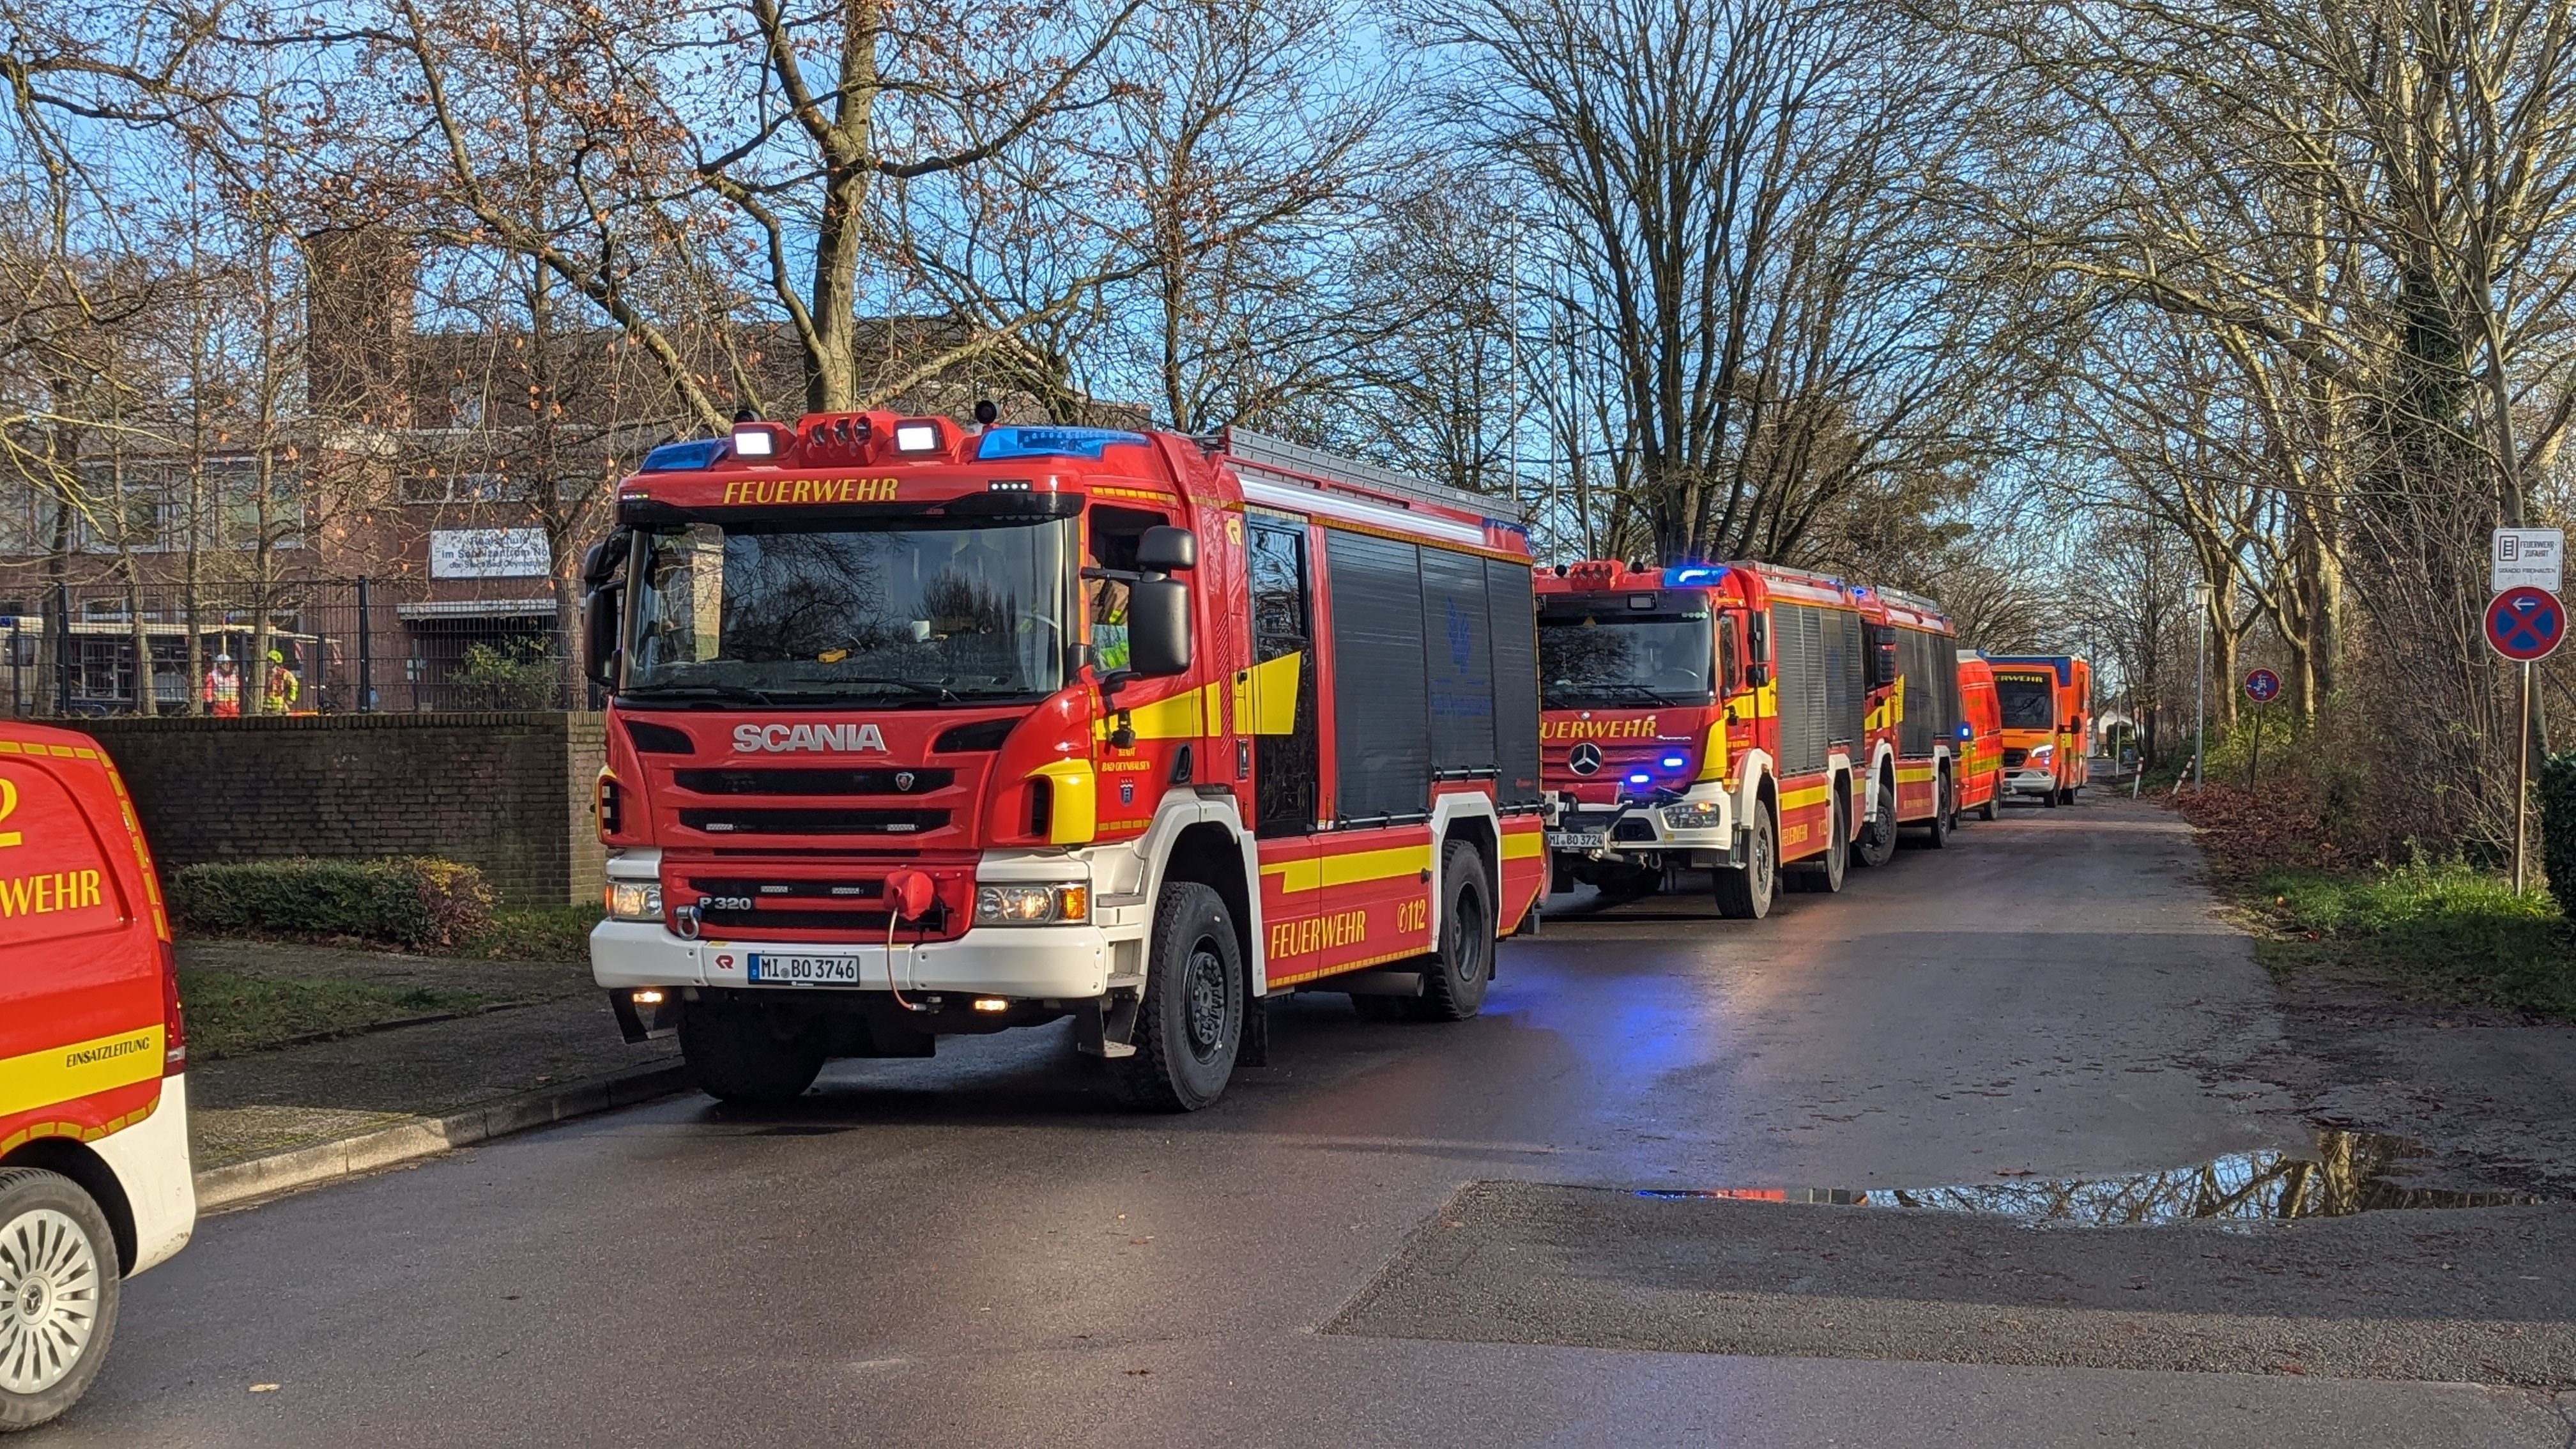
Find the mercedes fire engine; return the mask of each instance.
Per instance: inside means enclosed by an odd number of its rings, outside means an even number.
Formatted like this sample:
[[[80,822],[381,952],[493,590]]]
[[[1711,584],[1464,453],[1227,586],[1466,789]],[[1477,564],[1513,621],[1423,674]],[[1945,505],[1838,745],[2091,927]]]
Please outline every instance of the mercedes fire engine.
[[[1364,1013],[1460,1020],[1480,1009],[1501,937],[1529,914],[1544,884],[1531,581],[1525,531],[1500,503],[1239,431],[1214,438],[1068,427],[962,427],[947,418],[862,412],[736,424],[729,437],[662,445],[619,487],[616,531],[587,558],[586,654],[611,696],[597,810],[608,857],[607,918],[592,934],[593,969],[630,1041],[673,1031],[700,1086],[722,1099],[777,1100],[804,1092],[827,1058],[931,1056],[938,1038],[1067,1019],[1135,1104],[1189,1110],[1215,1102],[1236,1064],[1265,1055],[1264,997],[1311,987],[1348,992]]]
[[[1635,570],[1617,561],[1584,561],[1539,576],[1542,739],[1552,870],[1560,889],[1580,880],[1617,894],[1652,889],[1669,863],[1709,869],[1719,913],[1745,919],[1768,914],[1785,864],[1794,886],[1836,892],[1854,855],[1881,862],[1893,848],[1897,798],[1899,640],[1879,595],[1825,576],[1764,564],[1693,564]]]

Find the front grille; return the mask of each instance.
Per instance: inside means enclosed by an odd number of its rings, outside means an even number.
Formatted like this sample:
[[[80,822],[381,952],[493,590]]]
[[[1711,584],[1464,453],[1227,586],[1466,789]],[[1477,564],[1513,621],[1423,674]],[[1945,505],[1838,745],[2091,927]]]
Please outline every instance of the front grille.
[[[1630,816],[1620,820],[1611,833],[1611,839],[1623,841],[1653,841],[1656,837],[1652,824],[1640,817]]]
[[[730,931],[755,935],[764,930],[791,930],[853,932],[875,937],[880,943],[889,923],[888,911],[746,910],[700,908],[701,931]],[[932,929],[939,927],[938,912],[933,913]]]
[[[708,896],[733,896],[775,899],[875,900],[882,897],[885,888],[882,880],[853,881],[807,880],[783,881],[725,877],[690,877],[687,882],[690,888]]]
[[[2019,768],[2026,762],[2027,750],[2014,748],[2004,750],[2003,755],[2003,763],[2006,768]]]
[[[950,821],[950,811],[940,810],[809,809],[784,808],[778,809],[683,809],[678,813],[683,826],[701,832],[735,834],[841,835],[912,834],[944,828]]]
[[[673,777],[679,788],[702,795],[854,796],[921,794],[949,787],[956,776],[952,769],[934,769],[709,768],[676,770]]]

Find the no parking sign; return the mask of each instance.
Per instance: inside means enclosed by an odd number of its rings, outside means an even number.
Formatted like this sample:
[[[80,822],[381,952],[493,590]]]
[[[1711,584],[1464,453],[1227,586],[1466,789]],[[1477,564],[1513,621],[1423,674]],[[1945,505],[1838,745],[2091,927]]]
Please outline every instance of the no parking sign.
[[[2259,668],[2250,672],[2243,681],[2243,688],[2247,697],[2256,704],[2265,704],[2277,697],[2282,683],[2274,671]]]
[[[2560,644],[2565,632],[2565,610],[2553,593],[2534,586],[2516,586],[2495,596],[2485,615],[2485,637],[2498,654],[2514,662],[2531,663],[2547,656]]]

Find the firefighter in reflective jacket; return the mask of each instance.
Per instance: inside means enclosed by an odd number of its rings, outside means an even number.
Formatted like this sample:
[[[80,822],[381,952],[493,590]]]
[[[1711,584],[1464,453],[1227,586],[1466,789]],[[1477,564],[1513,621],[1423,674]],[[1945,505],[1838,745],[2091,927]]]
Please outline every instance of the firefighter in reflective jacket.
[[[219,653],[204,678],[202,690],[203,701],[210,715],[222,718],[238,717],[240,713],[242,680],[238,669],[229,653]]]
[[[1091,620],[1092,659],[1096,670],[1103,673],[1128,667],[1131,658],[1127,617],[1129,585],[1121,579],[1098,579],[1092,581]]]
[[[300,695],[300,679],[287,665],[282,652],[273,649],[268,652],[269,669],[265,689],[265,706],[268,712],[281,714],[290,712]]]

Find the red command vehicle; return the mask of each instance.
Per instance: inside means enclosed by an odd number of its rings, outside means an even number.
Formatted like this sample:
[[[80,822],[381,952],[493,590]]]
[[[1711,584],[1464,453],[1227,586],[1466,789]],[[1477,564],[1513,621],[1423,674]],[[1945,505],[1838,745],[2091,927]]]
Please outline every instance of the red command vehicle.
[[[56,1417],[81,1396],[100,1370],[117,1322],[121,1280],[162,1262],[187,1243],[196,1221],[185,1092],[185,1042],[167,919],[149,853],[123,782],[95,740],[65,731],[13,723],[0,726],[0,1430],[22,1429]]]
[[[2088,781],[2091,717],[2089,660],[2072,656],[2009,656],[1991,658],[2002,718],[2005,776],[2007,795],[2036,796],[2049,806],[2072,805]]]
[[[1897,653],[1877,597],[1832,578],[1763,564],[1691,565],[1635,571],[1616,561],[1585,561],[1540,576],[1539,601],[1543,766],[1551,810],[1549,848],[1561,884],[1582,881],[1615,891],[1649,888],[1667,862],[1711,869],[1717,907],[1727,917],[1758,918],[1769,911],[1783,864],[1800,887],[1839,891],[1863,821],[1893,818],[1894,730],[1874,723],[1893,688]]]
[[[1962,810],[1976,810],[1982,820],[1993,821],[1999,816],[2003,790],[2001,720],[1992,667],[1982,652],[1961,649],[1957,654],[1957,685],[1961,706],[1960,736],[1962,753],[1959,802]]]
[[[938,1037],[1070,1018],[1134,1102],[1182,1110],[1216,1101],[1238,1060],[1265,1052],[1262,998],[1306,986],[1350,992],[1367,1013],[1462,1019],[1479,1010],[1499,937],[1526,916],[1544,884],[1530,571],[1524,530],[1489,501],[1243,432],[1215,439],[1079,428],[992,427],[874,412],[739,424],[728,439],[664,445],[619,489],[619,532],[591,555],[586,623],[594,675],[612,689],[599,805],[610,917],[592,935],[593,968],[630,1038],[673,1029],[701,1086],[725,1099],[796,1096],[830,1056],[929,1056]]]
[[[1880,607],[1871,638],[1877,649],[1893,651],[1895,684],[1873,710],[1872,735],[1893,742],[1894,759],[1882,767],[1890,773],[1894,787],[1871,790],[1872,802],[1893,810],[1893,818],[1873,818],[1863,827],[1860,855],[1865,864],[1882,864],[1894,846],[1898,826],[1920,826],[1927,844],[1944,847],[1961,809],[1960,710],[1954,629],[1933,601],[1895,590],[1855,590],[1873,596]]]

